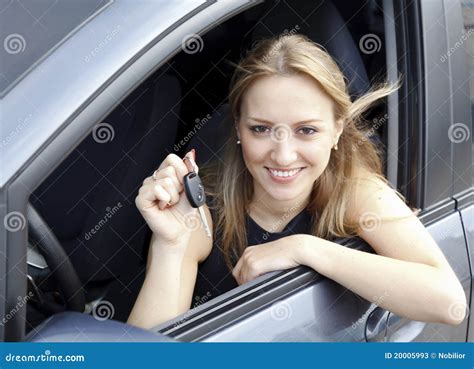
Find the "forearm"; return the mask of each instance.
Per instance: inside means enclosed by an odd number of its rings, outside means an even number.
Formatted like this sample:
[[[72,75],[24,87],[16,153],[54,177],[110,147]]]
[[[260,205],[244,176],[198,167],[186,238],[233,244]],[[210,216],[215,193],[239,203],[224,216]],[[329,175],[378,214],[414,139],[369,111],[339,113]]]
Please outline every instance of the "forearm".
[[[182,287],[183,281],[182,274],[185,262],[185,256],[183,252],[179,251],[171,253],[163,248],[157,247],[156,240],[152,239],[147,266],[147,271],[145,279],[137,299],[128,320],[129,325],[130,324],[148,329],[170,319],[171,319],[188,310],[189,307],[182,295],[183,291]]]
[[[452,320],[453,310],[456,297],[460,295],[459,290],[455,291],[446,283],[447,277],[446,273],[435,267],[423,264],[404,261],[348,248],[320,238],[310,236],[305,239],[299,255],[300,263],[308,266],[329,278],[346,287],[367,300],[375,303],[385,309],[412,320],[453,324],[459,323]]]

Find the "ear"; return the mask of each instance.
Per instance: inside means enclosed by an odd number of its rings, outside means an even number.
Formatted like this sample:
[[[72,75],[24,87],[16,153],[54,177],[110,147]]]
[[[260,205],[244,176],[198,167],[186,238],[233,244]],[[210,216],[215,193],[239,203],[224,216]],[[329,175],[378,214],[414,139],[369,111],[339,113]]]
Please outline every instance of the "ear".
[[[342,134],[344,126],[343,125],[343,118],[336,120],[335,124],[336,128],[337,140],[341,134]]]
[[[234,122],[234,128],[235,126],[237,136],[240,141],[240,135],[238,126],[238,122]]]

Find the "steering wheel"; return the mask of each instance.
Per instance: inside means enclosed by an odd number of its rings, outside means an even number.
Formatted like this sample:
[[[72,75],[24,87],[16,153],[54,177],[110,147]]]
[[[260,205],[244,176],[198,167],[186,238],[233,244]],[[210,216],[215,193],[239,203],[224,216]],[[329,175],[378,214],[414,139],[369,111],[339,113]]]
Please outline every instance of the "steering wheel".
[[[57,282],[58,286],[66,305],[66,309],[80,312],[84,312],[85,306],[85,295],[79,278],[68,256],[55,236],[48,225],[36,210],[31,203],[28,203],[27,210],[27,216],[29,227],[28,238],[30,242],[36,246],[44,258],[54,277]]]

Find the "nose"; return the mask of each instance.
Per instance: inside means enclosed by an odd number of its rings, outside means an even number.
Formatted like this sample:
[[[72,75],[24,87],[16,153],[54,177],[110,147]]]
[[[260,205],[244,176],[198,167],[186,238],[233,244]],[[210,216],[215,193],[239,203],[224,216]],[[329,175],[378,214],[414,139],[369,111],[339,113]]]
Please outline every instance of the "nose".
[[[272,147],[271,156],[272,161],[280,167],[288,167],[298,159],[297,148],[293,142],[292,137],[288,137],[287,139],[280,141],[275,142]]]

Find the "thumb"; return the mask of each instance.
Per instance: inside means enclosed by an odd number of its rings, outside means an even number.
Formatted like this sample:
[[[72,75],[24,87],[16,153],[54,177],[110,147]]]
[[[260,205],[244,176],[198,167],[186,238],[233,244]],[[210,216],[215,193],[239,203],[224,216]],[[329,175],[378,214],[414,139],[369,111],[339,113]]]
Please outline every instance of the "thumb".
[[[189,172],[192,171],[194,171],[197,175],[199,170],[199,169],[195,161],[195,151],[196,150],[192,149],[184,156],[183,161],[185,164]]]

